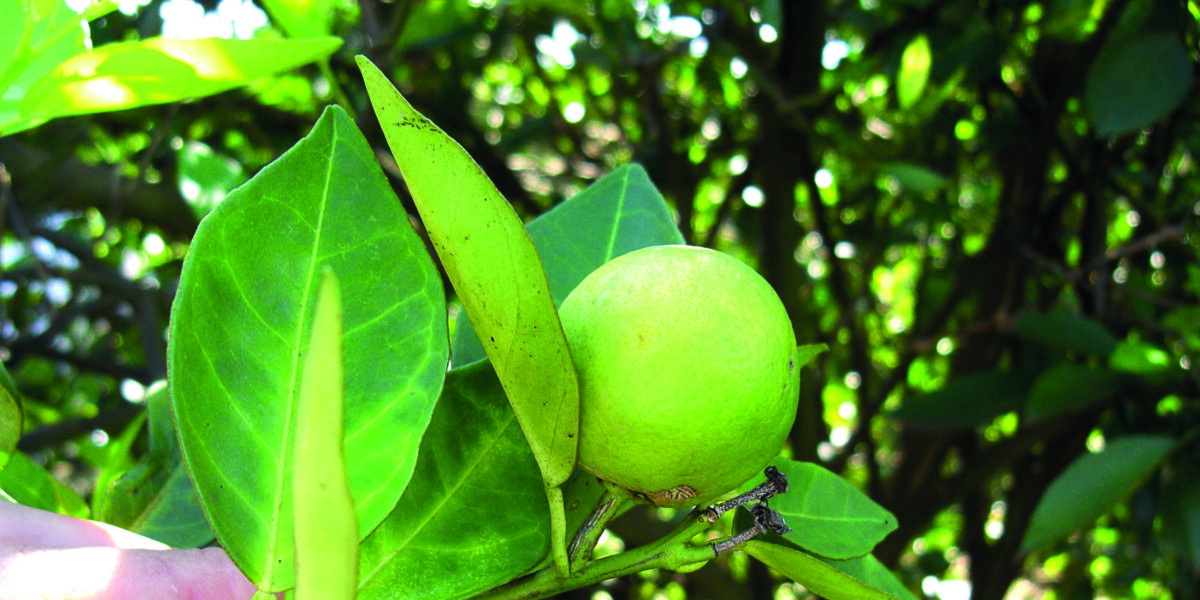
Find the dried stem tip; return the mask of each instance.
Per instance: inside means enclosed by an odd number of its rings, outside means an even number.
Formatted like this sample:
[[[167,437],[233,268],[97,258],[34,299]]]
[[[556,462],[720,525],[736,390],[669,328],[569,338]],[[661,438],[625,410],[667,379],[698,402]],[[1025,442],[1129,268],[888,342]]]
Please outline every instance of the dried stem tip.
[[[785,493],[788,487],[786,476],[774,466],[768,466],[764,471],[767,481],[747,492],[728,500],[709,507],[704,510],[704,516],[710,522],[715,522],[725,513],[739,506],[745,505],[755,501],[763,502],[775,495]]]

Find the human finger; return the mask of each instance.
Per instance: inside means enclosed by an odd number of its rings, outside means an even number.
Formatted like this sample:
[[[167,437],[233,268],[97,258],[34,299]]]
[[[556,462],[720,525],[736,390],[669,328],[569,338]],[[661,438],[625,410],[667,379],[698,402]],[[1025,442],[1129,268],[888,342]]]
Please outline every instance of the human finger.
[[[147,598],[162,600],[235,600],[252,598],[256,588],[236,567],[221,548],[170,550],[128,549],[109,547],[73,548],[24,548],[16,546],[0,546],[0,600],[127,600]]]
[[[0,499],[0,543],[28,547],[94,547],[103,546],[134,549],[164,550],[169,547],[159,542],[109,524],[72,517],[42,510]]]

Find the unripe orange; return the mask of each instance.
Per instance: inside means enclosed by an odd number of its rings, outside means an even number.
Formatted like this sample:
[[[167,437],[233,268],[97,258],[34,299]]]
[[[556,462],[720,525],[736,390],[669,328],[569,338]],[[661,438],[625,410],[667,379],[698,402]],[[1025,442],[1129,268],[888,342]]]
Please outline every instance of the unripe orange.
[[[781,448],[796,416],[799,382],[795,339],[790,320],[777,294],[759,274],[733,257],[710,249],[688,246],[658,246],[638,250],[614,259],[586,277],[561,305],[560,316],[580,381],[579,466],[594,475],[641,494],[659,506],[691,506],[711,502],[760,473]]]

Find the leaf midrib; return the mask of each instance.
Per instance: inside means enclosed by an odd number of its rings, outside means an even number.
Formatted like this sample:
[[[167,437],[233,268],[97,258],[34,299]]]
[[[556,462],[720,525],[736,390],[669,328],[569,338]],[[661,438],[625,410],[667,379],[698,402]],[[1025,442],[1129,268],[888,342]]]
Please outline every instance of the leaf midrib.
[[[276,473],[274,495],[276,500],[273,512],[274,527],[269,528],[268,550],[265,554],[264,583],[273,583],[274,566],[278,563],[274,560],[280,543],[279,516],[283,510],[285,482],[285,475],[291,463],[292,430],[298,391],[298,381],[302,360],[302,343],[304,330],[312,304],[308,301],[317,267],[325,217],[328,209],[334,162],[331,158],[338,143],[337,127],[332,125],[326,161],[326,169],[317,221],[314,228],[314,237],[309,265],[304,284],[301,310],[296,326],[288,386],[288,401],[285,408],[283,427],[284,438],[282,456]]]

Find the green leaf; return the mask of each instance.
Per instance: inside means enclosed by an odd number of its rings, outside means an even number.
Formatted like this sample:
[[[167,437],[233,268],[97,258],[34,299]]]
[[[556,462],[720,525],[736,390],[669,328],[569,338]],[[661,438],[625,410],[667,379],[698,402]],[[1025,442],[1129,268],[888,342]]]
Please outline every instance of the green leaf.
[[[527,571],[545,557],[550,547],[549,519],[538,467],[489,362],[483,361],[450,372],[421,448],[413,481],[391,515],[362,543],[359,599],[364,600],[399,598],[461,598],[493,587]]]
[[[801,368],[806,365],[819,355],[829,350],[827,344],[809,344],[798,346],[795,358],[795,368]]]
[[[294,488],[296,579],[295,597],[301,599],[354,600],[357,578],[358,554],[358,529],[353,498],[350,490],[343,447],[344,429],[343,309],[336,276],[327,266],[322,272],[320,288],[315,306],[312,329],[305,355],[296,414],[294,457]]]
[[[102,446],[97,446],[89,442],[80,445],[80,454],[88,456],[88,461],[97,468],[95,483],[96,490],[92,497],[92,513],[98,517],[107,512],[107,506],[112,499],[111,488],[117,479],[136,466],[134,454],[134,445],[144,429],[147,419],[146,411],[142,411],[116,436],[111,438]],[[165,382],[158,382],[158,387],[162,387]]]
[[[1103,50],[1089,69],[1084,95],[1085,103],[1098,134],[1104,136],[1115,135],[1138,130],[1154,124],[1175,109],[1185,97],[1192,81],[1192,65],[1188,53],[1174,34],[1160,33],[1137,37]]]
[[[92,51],[74,56],[62,63],[32,86],[21,103],[20,113],[28,119],[42,119],[124,109],[211,95],[244,85],[260,77],[284,72],[329,55],[341,45],[341,39],[329,37],[297,40],[265,39],[201,39],[185,40],[158,38],[109,44]]]
[[[1066,412],[1072,412],[1103,401],[1114,395],[1118,390],[1119,377],[1114,373],[1106,369],[1083,365],[1067,363],[1060,363],[1046,370],[1035,381],[1026,402],[1025,412],[1030,418],[1042,419]]]
[[[527,229],[543,261],[553,298],[557,306],[580,281],[594,270],[615,257],[646,246],[685,243],[673,220],[667,204],[640,165],[630,164],[618,168],[583,191],[530,222]],[[469,320],[460,315],[455,330],[452,359],[456,366],[468,364],[486,357]]]
[[[917,193],[934,192],[946,187],[948,181],[945,176],[925,167],[915,164],[899,162],[889,162],[881,165],[880,169],[883,174],[893,177],[899,182],[904,189]]]
[[[1152,344],[1136,340],[1128,339],[1120,342],[1109,357],[1109,369],[1119,372],[1149,377],[1164,375],[1170,372],[1173,366],[1170,355],[1164,350]]]
[[[327,265],[338,273],[344,301],[346,397],[345,454],[362,538],[389,513],[410,479],[419,442],[439,393],[448,357],[445,308],[441,279],[362,135],[340,107],[329,107],[308,136],[236,191],[200,224],[185,262],[172,315],[168,351],[172,399],[183,454],[215,533],[238,566],[261,588],[275,592],[292,586],[292,441],[301,363],[310,328],[320,269]]]
[[[541,469],[547,487],[557,487],[568,479],[575,465],[578,423],[578,382],[541,261],[517,214],[464,149],[414,109],[369,60],[359,55],[357,59],[377,117],[434,246],[466,312],[481,339]]]
[[[1030,386],[1029,378],[1023,374],[1001,371],[989,371],[965,376],[950,381],[942,389],[906,400],[901,406],[890,414],[891,418],[908,425],[940,429],[969,428],[987,424],[997,417],[1018,409],[1025,398]]]
[[[1035,509],[1021,546],[1022,551],[1033,551],[1090,523],[1106,512],[1112,504],[1135,489],[1158,465],[1175,444],[1173,439],[1161,436],[1135,435],[1109,441],[1102,452],[1085,454],[1077,459],[1051,483]]]
[[[879,541],[896,528],[897,524],[895,517],[841,477],[815,464],[794,461],[780,458],[772,463],[788,477],[789,491],[771,498],[771,506],[781,514],[792,529],[784,538],[815,554],[834,559],[847,559],[867,555]]]
[[[332,0],[264,0],[262,4],[269,14],[271,18],[291,38],[311,38],[329,35],[331,22],[334,14],[334,4]]]
[[[395,46],[398,51],[416,48],[434,48],[445,45],[468,32],[474,31],[473,27],[478,21],[486,16],[486,12],[478,6],[456,0],[426,0],[415,4],[408,15],[406,23]]]
[[[16,452],[17,445],[23,432],[23,413],[20,396],[15,385],[5,367],[0,363],[0,470],[1,472]]]
[[[1116,347],[1117,341],[1102,325],[1086,317],[1065,313],[1054,313],[1050,314],[1032,313],[1021,317],[1013,326],[1013,331],[1022,338],[1038,342],[1050,347],[1065,351],[1072,351],[1104,357],[1109,356]]]
[[[87,505],[79,495],[58,480],[43,467],[21,452],[17,452],[11,458],[5,469],[0,472],[0,489],[18,503],[28,506],[62,514],[83,518],[87,518],[89,514]]]
[[[1189,456],[1182,454],[1173,462],[1173,471],[1162,487],[1162,530],[1165,534],[1166,541],[1173,546],[1194,569],[1200,570],[1200,466]]]
[[[748,554],[756,558],[783,575],[802,585],[808,590],[816,595],[836,600],[885,600],[898,598],[856,578],[817,558],[791,547],[758,540],[750,540],[740,547]]]
[[[917,596],[907,589],[891,571],[872,555],[868,554],[866,556],[845,560],[822,559],[828,564],[859,581],[885,592],[901,600],[917,600]]]
[[[149,429],[149,450],[138,463],[114,482],[107,491],[108,500],[97,512],[96,519],[113,524],[159,541],[173,547],[196,547],[204,545],[213,539],[213,533],[203,514],[198,498],[184,467],[175,435],[171,412],[170,397],[166,385],[152,386],[147,396],[147,409]]]
[[[12,134],[39,125],[44,119],[30,118],[20,112],[21,102],[28,90],[40,79],[69,57],[85,52],[90,49],[90,33],[86,22],[87,18],[95,18],[117,7],[116,2],[96,2],[83,16],[74,11],[62,0],[7,0],[0,3],[0,23],[5,24],[0,30],[0,56],[6,57],[0,64],[0,136]]]
[[[198,141],[186,141],[176,152],[178,163],[177,183],[182,196],[198,219],[203,218],[225,199],[230,191],[245,181],[242,166],[231,158],[214,153],[210,147]]]
[[[897,92],[898,100],[900,108],[909,108],[919,100],[927,84],[932,64],[932,53],[928,38],[923,34],[918,34],[906,47],[901,56],[900,65],[897,75]]]
[[[84,21],[92,21],[100,18],[114,11],[118,10],[120,4],[119,0],[90,0],[90,2],[84,9],[82,15]]]

